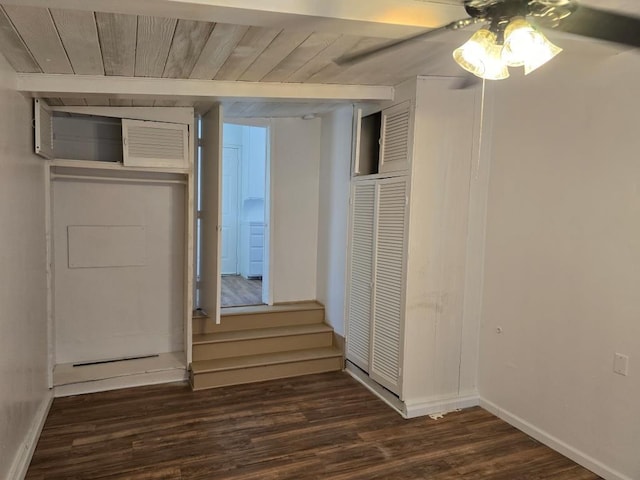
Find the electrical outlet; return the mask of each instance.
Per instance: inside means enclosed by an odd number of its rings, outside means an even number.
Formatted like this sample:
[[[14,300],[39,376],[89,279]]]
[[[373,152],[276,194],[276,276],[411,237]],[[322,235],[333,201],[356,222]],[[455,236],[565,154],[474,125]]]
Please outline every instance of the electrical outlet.
[[[614,369],[613,367],[614,372],[620,375],[627,376],[628,374],[628,368],[629,358],[627,355],[616,353],[614,355]]]

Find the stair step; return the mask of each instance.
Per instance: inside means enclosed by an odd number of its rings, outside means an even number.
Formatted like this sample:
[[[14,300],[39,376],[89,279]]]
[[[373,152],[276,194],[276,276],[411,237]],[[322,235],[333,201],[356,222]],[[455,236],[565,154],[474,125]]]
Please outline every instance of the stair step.
[[[267,338],[302,335],[316,333],[329,333],[333,331],[332,328],[325,324],[305,324],[299,325],[243,330],[193,335],[193,345],[230,342]]]
[[[204,318],[193,318],[193,334],[213,333],[264,328],[309,324],[322,324],[324,320],[324,307],[316,302],[300,302],[302,303],[282,304],[270,306],[265,305],[244,307],[233,307],[223,308],[221,314],[221,323],[216,325],[212,319]]]
[[[338,349],[330,347],[322,347],[324,348],[309,349],[294,351],[233,357],[192,362],[192,370],[195,374],[247,368],[259,366],[280,364],[285,363],[310,360],[329,357],[341,357],[342,353]]]
[[[211,360],[194,361],[191,365],[190,378],[192,386],[194,390],[247,383],[331,371],[341,370],[343,366],[342,351],[332,347],[326,347],[303,350],[234,357]]]
[[[307,302],[283,303],[284,304],[266,305],[240,306],[236,307],[226,307],[221,309],[221,317],[234,316],[238,315],[270,313],[296,311],[320,310],[324,309],[323,305],[315,301],[309,301]]]
[[[300,325],[225,332],[193,335],[193,360],[196,361],[250,355],[299,350],[311,348],[330,347],[333,342],[333,329],[325,324],[310,324],[308,325]]]

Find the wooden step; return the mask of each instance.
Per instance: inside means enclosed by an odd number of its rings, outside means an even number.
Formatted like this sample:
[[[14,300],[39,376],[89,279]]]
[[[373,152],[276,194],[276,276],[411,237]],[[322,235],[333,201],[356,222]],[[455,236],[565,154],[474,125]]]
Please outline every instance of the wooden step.
[[[331,347],[333,342],[333,329],[326,324],[305,324],[289,326],[203,334],[193,335],[193,360],[195,361],[269,353],[298,350],[310,348]]]
[[[301,302],[288,304],[279,304],[271,306],[264,305],[244,307],[230,307],[221,309],[221,324],[215,324],[213,320],[205,317],[195,317],[192,324],[193,334],[213,333],[286,326],[306,324],[322,324],[324,320],[324,307],[319,302]]]
[[[234,357],[210,360],[194,361],[191,366],[190,373],[190,379],[193,390],[199,390],[203,389],[297,376],[330,371],[337,371],[343,369],[343,359],[341,350],[331,347],[293,351]]]

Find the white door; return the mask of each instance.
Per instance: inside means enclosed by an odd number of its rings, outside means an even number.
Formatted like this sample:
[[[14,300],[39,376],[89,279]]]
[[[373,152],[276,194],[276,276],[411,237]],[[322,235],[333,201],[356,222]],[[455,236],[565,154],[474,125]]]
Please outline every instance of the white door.
[[[408,170],[411,159],[410,145],[414,144],[410,134],[413,130],[412,121],[412,109],[411,102],[408,101],[388,108],[382,111],[381,139],[379,172],[383,173]]]
[[[365,371],[369,372],[370,331],[371,327],[373,272],[375,205],[376,183],[367,181],[361,181],[354,184],[352,188],[351,232],[350,241],[350,258],[348,263],[347,334],[346,357]]]
[[[207,114],[202,117],[202,137],[203,141],[201,170],[201,275],[199,288],[200,298],[200,305],[216,323],[220,323],[220,296],[221,292],[220,271],[220,247],[221,213],[220,208],[221,198],[222,134],[222,106],[216,105]]]
[[[272,304],[271,288],[270,281],[271,255],[270,243],[271,203],[271,177],[270,170],[271,160],[270,156],[271,146],[271,139],[270,141],[271,130],[269,126],[264,126],[264,145],[265,153],[264,176],[264,221],[263,244],[262,279],[262,302],[265,304]]]
[[[239,274],[238,263],[238,227],[239,171],[240,157],[238,148],[228,147],[223,147],[223,154],[222,177],[222,230],[221,261],[221,273],[224,275],[235,275]]]
[[[404,177],[380,180],[376,197],[375,250],[374,263],[373,312],[371,326],[370,368],[369,373],[371,378],[396,394],[400,394],[401,370],[401,340],[403,336],[403,307],[405,295],[404,281],[405,277],[405,248],[407,228],[407,181]]]

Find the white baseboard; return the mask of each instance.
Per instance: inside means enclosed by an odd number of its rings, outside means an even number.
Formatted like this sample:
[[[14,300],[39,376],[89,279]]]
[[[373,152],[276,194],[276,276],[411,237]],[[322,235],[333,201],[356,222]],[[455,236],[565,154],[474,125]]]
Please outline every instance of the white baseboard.
[[[358,381],[406,419],[438,413],[442,413],[459,409],[467,408],[479,405],[479,397],[476,395],[443,399],[412,402],[404,402],[371,379],[367,374],[347,361],[345,371]]]
[[[8,480],[23,480],[26,475],[32,458],[54,397],[51,390],[47,390],[46,395],[43,399],[37,411],[31,426],[15,457],[9,472]]]
[[[366,388],[405,418],[406,417],[404,404],[398,398],[369,378],[367,374],[362,371],[357,367],[354,366],[347,360],[345,371]]]
[[[633,480],[633,479],[607,466],[595,459],[519,417],[491,402],[480,397],[480,406],[528,435],[598,475],[607,480]]]
[[[479,397],[476,395],[466,396],[456,397],[448,399],[430,400],[415,402],[405,402],[406,408],[406,418],[412,418],[439,413],[443,413],[466,408],[474,407],[479,405]]]
[[[188,377],[188,373],[186,369],[182,368],[152,372],[148,372],[137,374],[126,375],[110,378],[66,384],[54,387],[54,393],[55,397],[63,397],[126,388],[166,383],[187,381]]]

